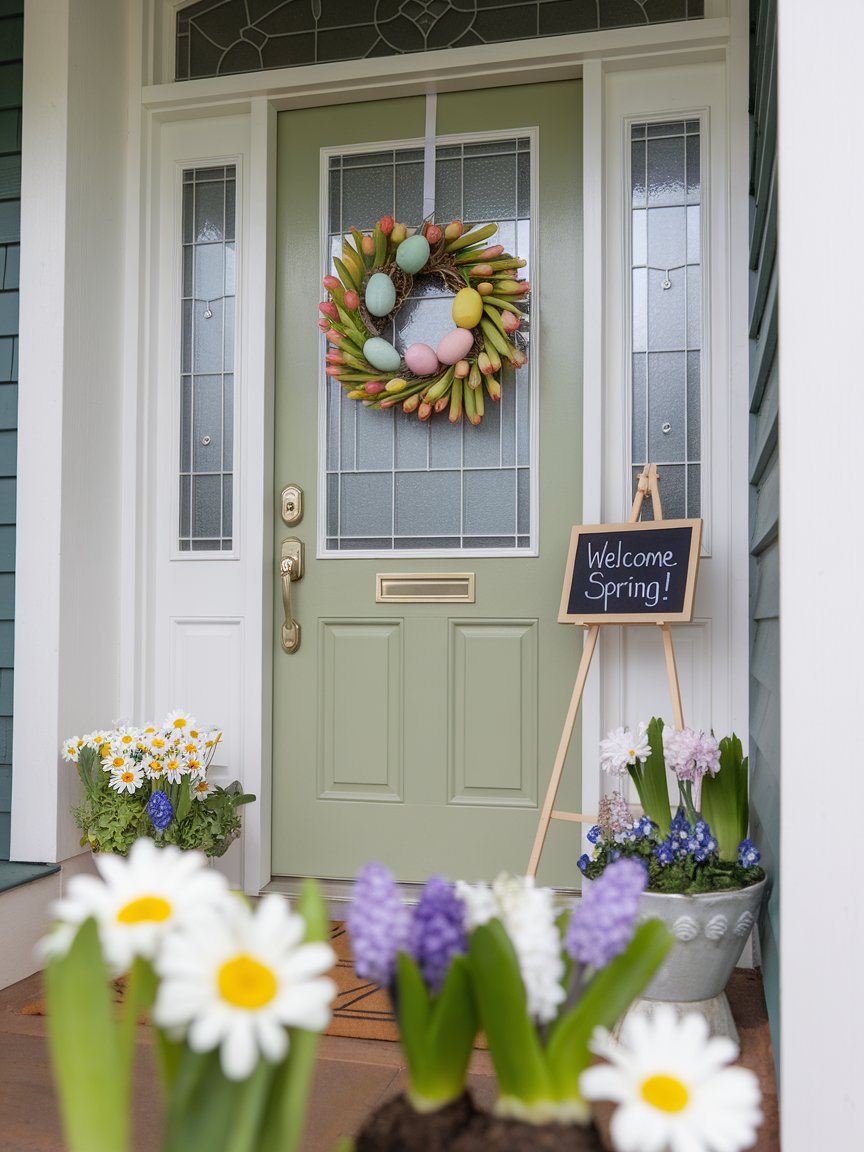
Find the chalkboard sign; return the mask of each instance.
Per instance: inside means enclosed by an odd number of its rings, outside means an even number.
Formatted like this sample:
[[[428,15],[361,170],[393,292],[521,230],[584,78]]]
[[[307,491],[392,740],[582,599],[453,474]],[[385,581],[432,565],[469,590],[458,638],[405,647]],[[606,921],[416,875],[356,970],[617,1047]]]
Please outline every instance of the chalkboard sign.
[[[658,623],[691,620],[702,527],[701,518],[573,527],[558,621],[562,623]]]

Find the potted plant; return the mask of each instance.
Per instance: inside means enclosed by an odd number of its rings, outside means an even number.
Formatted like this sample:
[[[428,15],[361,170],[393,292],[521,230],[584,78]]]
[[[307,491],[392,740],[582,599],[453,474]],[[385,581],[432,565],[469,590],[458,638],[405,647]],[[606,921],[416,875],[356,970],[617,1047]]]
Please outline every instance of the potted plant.
[[[582,855],[577,864],[589,882],[602,875],[611,862],[623,857],[636,857],[646,864],[649,882],[642,898],[643,914],[662,918],[675,938],[675,946],[645,992],[645,999],[683,1002],[716,1001],[705,1009],[717,1031],[735,1032],[723,991],[754,924],[767,885],[758,850],[747,837],[749,814],[748,791],[748,761],[735,734],[717,741],[712,735],[690,729],[672,730],[655,717],[647,727],[640,725],[636,733],[619,727],[601,742],[601,766],[621,779],[627,773],[633,781],[645,815],[634,820],[619,788],[601,800],[598,824],[589,829],[588,838],[594,847],[592,856]],[[670,771],[680,796],[676,813],[672,816],[668,785]]]
[[[198,727],[193,716],[181,710],[170,711],[161,725],[121,725],[111,730],[98,730],[67,740],[61,749],[64,760],[75,764],[84,788],[84,799],[72,808],[72,815],[83,834],[80,842],[95,851],[126,855],[136,839],[148,836],[160,845],[171,844],[183,849],[196,849],[211,857],[220,857],[239,834],[241,825],[238,808],[256,798],[244,792],[238,780],[223,788],[208,780],[208,769],[223,733]]]
[[[406,1093],[375,1111],[356,1138],[356,1152],[392,1152],[409,1148],[461,1152],[482,1148],[600,1152],[589,1106],[579,1090],[579,1076],[592,1060],[589,1042],[596,1026],[612,1027],[658,966],[671,941],[663,925],[655,921],[635,926],[638,898],[645,884],[645,867],[631,860],[611,867],[590,896],[573,911],[559,908],[553,890],[535,887],[533,878],[502,876],[492,885],[450,884],[440,876],[430,879],[413,911],[402,904],[392,875],[381,864],[366,865],[359,877],[347,923],[358,975],[388,987],[406,1058],[409,1085]],[[478,1028],[484,1031],[501,1091],[494,1116],[475,1110],[465,1089],[466,1070]]]

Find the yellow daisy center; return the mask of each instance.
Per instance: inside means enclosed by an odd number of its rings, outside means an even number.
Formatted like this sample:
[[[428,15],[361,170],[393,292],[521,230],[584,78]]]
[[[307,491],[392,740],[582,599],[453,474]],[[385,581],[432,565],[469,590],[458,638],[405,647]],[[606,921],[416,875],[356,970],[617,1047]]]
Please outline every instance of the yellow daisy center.
[[[115,768],[119,768],[123,766],[125,762],[124,758],[121,756],[115,756],[112,762],[112,766]]]
[[[195,791],[200,792],[206,792],[209,790],[209,786],[207,782],[202,780],[198,782],[195,786]]]
[[[631,758],[635,758],[636,754],[634,749],[631,748],[629,751],[629,757]]]
[[[129,783],[134,781],[135,777],[133,771],[127,770],[121,774],[121,778],[124,783]]]
[[[161,748],[165,746],[165,741],[160,738],[154,738],[152,741],[152,746],[157,748]]]
[[[277,982],[272,970],[249,955],[241,954],[221,965],[218,975],[218,989],[223,1000],[235,1007],[246,1009],[258,1009],[270,1002],[276,996]]]
[[[118,922],[129,925],[147,922],[161,922],[166,920],[171,916],[172,908],[168,901],[159,896],[142,896],[124,905],[117,913]]]
[[[641,1096],[648,1104],[661,1111],[672,1113],[681,1112],[687,1105],[689,1098],[688,1090],[680,1080],[672,1076],[660,1074],[647,1078],[641,1085]]]
[[[173,727],[179,729],[186,727],[187,723],[186,719],[182,717],[177,717],[173,722]]]

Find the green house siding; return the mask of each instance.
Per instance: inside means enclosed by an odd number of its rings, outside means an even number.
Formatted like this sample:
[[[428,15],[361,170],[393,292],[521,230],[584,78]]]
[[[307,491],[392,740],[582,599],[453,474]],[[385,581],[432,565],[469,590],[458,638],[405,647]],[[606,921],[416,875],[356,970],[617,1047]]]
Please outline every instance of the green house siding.
[[[771,894],[759,927],[765,992],[774,1040],[774,1053],[779,1053],[780,811],[779,520],[778,373],[777,349],[776,166],[776,0],[751,0],[751,134],[750,353],[750,593],[751,619],[750,710],[751,829],[771,879]]]
[[[14,587],[16,496],[18,338],[18,304],[20,237],[21,112],[22,96],[23,0],[0,0],[0,861],[9,859],[12,756],[12,687],[14,644]]]

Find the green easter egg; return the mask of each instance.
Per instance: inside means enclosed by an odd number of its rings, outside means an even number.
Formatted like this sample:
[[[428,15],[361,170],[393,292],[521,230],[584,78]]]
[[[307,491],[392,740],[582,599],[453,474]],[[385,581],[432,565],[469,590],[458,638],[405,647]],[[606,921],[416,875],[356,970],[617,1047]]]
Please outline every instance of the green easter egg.
[[[396,289],[390,277],[382,272],[377,272],[370,277],[366,287],[364,296],[366,308],[373,316],[380,317],[386,316],[395,307],[396,297]]]
[[[379,337],[373,337],[365,341],[363,348],[364,358],[378,371],[394,373],[401,367],[401,357],[395,347],[387,341]]]
[[[397,265],[405,272],[412,275],[420,271],[428,261],[430,254],[430,246],[425,237],[418,233],[405,239],[396,250],[395,259]]]

